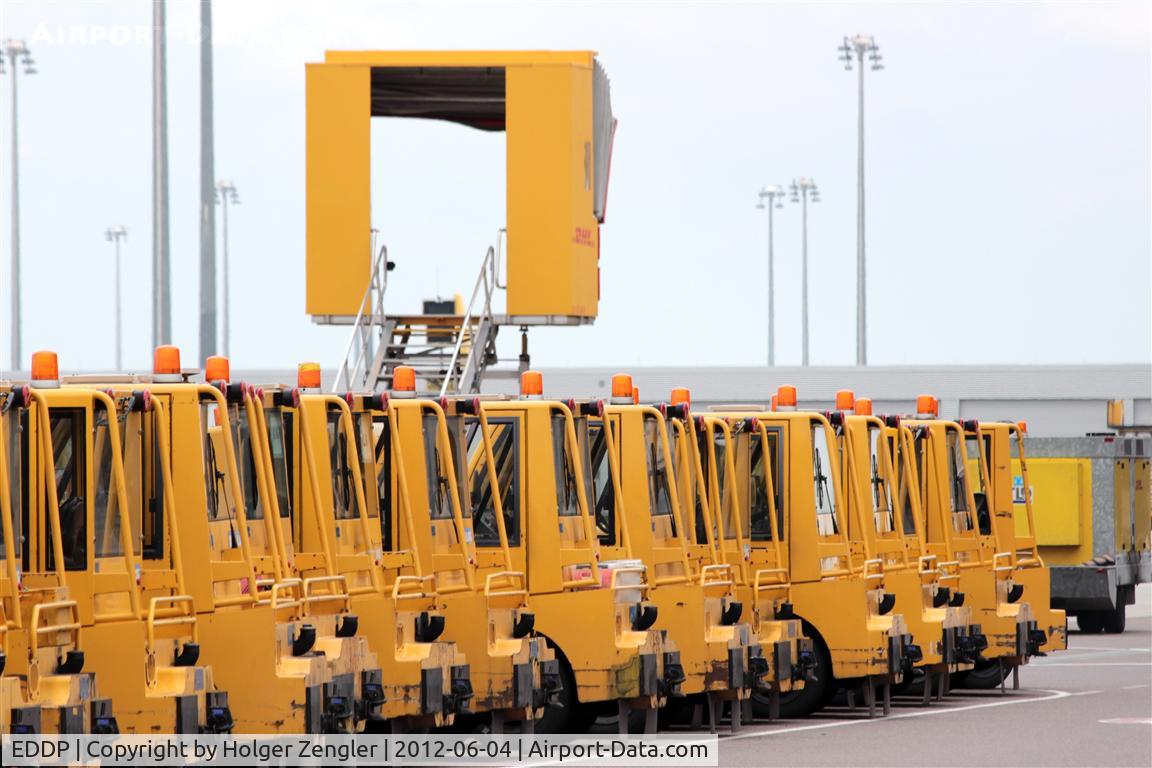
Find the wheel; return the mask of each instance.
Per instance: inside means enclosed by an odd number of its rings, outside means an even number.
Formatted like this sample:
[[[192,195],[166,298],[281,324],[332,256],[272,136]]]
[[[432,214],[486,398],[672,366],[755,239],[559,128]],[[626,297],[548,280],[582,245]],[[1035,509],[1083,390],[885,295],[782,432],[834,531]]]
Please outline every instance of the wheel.
[[[810,625],[804,624],[804,634],[813,639],[813,651],[816,663],[813,679],[808,680],[802,690],[785,692],[780,695],[780,717],[785,718],[794,718],[808,715],[824,707],[827,700],[836,689],[836,683],[832,675],[832,664],[830,655],[822,640]],[[759,718],[769,717],[769,700],[766,694],[755,692],[751,696],[754,714]]]
[[[1086,634],[1093,634],[1101,632],[1104,627],[1104,619],[1105,613],[1098,611],[1086,611],[1076,615],[1077,624],[1080,632]]]
[[[971,689],[991,689],[999,687],[1009,671],[1009,667],[1000,665],[997,660],[986,660],[977,663],[973,669],[953,674],[951,680],[951,686],[960,687]]]
[[[1101,614],[1103,628],[1104,632],[1111,634],[1117,634],[1125,632],[1126,622],[1126,605],[1121,601],[1114,611],[1106,611]]]
[[[537,720],[535,726],[536,733],[550,734],[567,733],[587,733],[594,723],[596,718],[595,706],[581,704],[578,700],[576,682],[571,668],[566,659],[559,659],[563,689],[556,695],[556,704],[547,707],[542,717]]]

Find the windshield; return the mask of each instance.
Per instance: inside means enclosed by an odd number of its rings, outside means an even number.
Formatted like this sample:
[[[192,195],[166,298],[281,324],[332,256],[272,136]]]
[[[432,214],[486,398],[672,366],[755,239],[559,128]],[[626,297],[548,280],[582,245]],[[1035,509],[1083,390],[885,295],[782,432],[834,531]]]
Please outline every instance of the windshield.
[[[562,413],[552,415],[553,460],[554,458],[557,505],[558,515],[562,517],[576,516],[580,514],[579,500],[578,496],[579,490],[576,478],[576,463],[569,446],[567,430],[567,417]]]
[[[644,429],[651,515],[659,517],[668,517],[672,536],[676,535],[676,522],[674,517],[670,490],[672,483],[669,468],[665,462],[665,445],[666,435],[663,424],[652,414],[644,414]]]
[[[10,508],[10,520],[12,531],[12,547],[17,558],[21,557],[21,508],[21,501],[23,484],[22,471],[21,428],[19,420],[15,415],[18,411],[14,410],[9,414],[0,415],[0,437],[5,443],[8,465],[8,476],[5,482],[5,491],[9,494]],[[0,560],[6,558],[4,530],[0,524]]]
[[[889,444],[880,428],[870,425],[868,431],[869,442],[870,484],[875,530],[879,533],[889,533],[895,531],[896,522],[894,518],[894,487],[889,474],[891,470]]]
[[[285,413],[277,408],[267,408],[264,413],[266,422],[275,489],[280,518],[288,518],[292,516],[293,489],[291,481],[292,476],[292,453],[288,448],[292,426],[292,414]]]
[[[56,487],[59,505],[61,533],[66,570],[86,570],[88,547],[86,496],[85,437],[85,410],[80,408],[60,408],[51,410],[50,417],[51,440],[54,462]],[[55,552],[53,547],[47,547],[48,569],[55,568]]]
[[[839,533],[839,525],[833,490],[834,486],[830,475],[834,467],[832,459],[833,449],[829,443],[830,435],[822,423],[813,421],[811,428],[814,494],[818,532],[822,535],[834,535]]]
[[[948,427],[947,432],[947,446],[950,501],[954,527],[957,532],[962,533],[973,529],[972,521],[967,496],[965,449],[962,438],[954,428]]]
[[[603,421],[588,425],[588,433],[590,460],[590,477],[586,479],[586,486],[590,480],[591,488],[591,500],[598,537],[602,544],[611,545],[616,543],[615,499],[610,470],[610,464],[607,452],[607,442]]]
[[[750,507],[750,536],[753,541],[772,541],[771,509],[770,502],[774,502],[777,519],[776,523],[777,529],[783,540],[783,499],[780,489],[780,459],[779,450],[780,428],[770,428],[766,430],[767,444],[758,431],[750,433],[750,473],[751,479],[749,491]],[[769,496],[769,479],[774,497]]]
[[[226,536],[220,537],[212,536],[210,542],[215,552],[240,547],[240,537],[235,522],[235,505],[228,476],[226,452],[223,428],[220,424],[220,413],[214,401],[207,401],[201,405],[201,422],[203,433],[204,476],[207,496],[207,513],[210,522],[227,521]]]
[[[495,464],[495,471],[509,546],[517,546],[520,542],[519,445],[518,435],[519,421],[514,418],[489,418],[488,423]],[[476,546],[487,547],[501,546],[495,500],[491,486],[489,469],[483,458],[483,440],[478,419],[468,419],[467,439],[468,465],[470,469],[471,503]]]

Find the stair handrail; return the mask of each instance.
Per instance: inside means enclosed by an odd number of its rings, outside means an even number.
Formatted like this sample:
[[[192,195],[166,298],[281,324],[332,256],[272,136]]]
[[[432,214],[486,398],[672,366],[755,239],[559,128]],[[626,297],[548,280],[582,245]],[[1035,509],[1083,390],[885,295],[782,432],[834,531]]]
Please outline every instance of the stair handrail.
[[[373,356],[371,327],[378,319],[383,320],[383,304],[387,286],[388,260],[387,245],[382,243],[372,263],[364,296],[354,321],[351,334],[345,349],[343,361],[333,384],[332,392],[337,394],[354,389],[353,380],[361,378]],[[358,354],[353,359],[353,349],[359,337],[360,343]],[[371,247],[374,251],[377,231],[373,229]]]
[[[464,317],[460,325],[460,333],[456,333],[456,342],[452,348],[452,357],[448,358],[447,374],[440,384],[440,396],[444,397],[448,392],[448,388],[452,383],[456,369],[456,364],[460,358],[460,352],[464,344],[464,334],[475,312],[476,298],[480,293],[480,288],[484,288],[484,318],[491,317],[492,307],[493,269],[495,265],[495,249],[490,244],[484,255],[484,260],[480,267],[480,273],[476,277],[476,284],[472,288],[472,296],[468,300],[468,309],[464,311]],[[463,364],[466,369],[476,349],[476,344],[472,344],[472,348],[469,352],[468,359]],[[460,371],[460,381],[463,381],[465,371]]]
[[[473,365],[478,347],[483,355],[484,339],[478,346],[475,339],[458,377],[454,375],[462,348],[466,331],[473,315],[477,298],[483,287],[483,304],[481,322],[492,318],[491,303],[492,295],[498,284],[499,263],[504,230],[500,229],[497,234],[496,246],[488,246],[483,262],[460,327],[439,393],[441,397],[446,395],[454,378],[458,380],[458,388],[466,379],[468,371]]]

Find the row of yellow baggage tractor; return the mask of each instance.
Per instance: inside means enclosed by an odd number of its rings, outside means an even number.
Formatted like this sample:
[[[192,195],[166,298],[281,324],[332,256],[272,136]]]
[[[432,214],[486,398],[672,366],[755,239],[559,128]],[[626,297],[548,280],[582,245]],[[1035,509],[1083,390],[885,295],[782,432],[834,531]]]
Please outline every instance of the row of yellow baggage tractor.
[[[745,406],[694,412],[688,391],[674,389],[667,403],[641,404],[628,375],[616,376],[609,401],[547,399],[539,372],[523,373],[520,398],[418,397],[412,369],[397,368],[391,393],[323,394],[318,365],[300,365],[297,386],[259,387],[231,380],[227,359],[209,358],[203,374],[183,372],[176,347],[157,348],[152,375],[60,378],[54,353],[35,354],[31,381],[0,383],[0,731],[7,733],[312,733],[514,728],[522,732],[583,732],[595,726],[649,732],[668,727],[739,727],[752,718],[796,717],[819,710],[840,694],[872,715],[889,712],[891,696],[922,680],[924,705],[958,685],[1001,686],[1035,655],[1065,648],[1065,616],[1048,608],[1048,575],[1037,552],[1029,507],[1023,517],[1013,506],[1010,458],[1023,458],[1022,424],[941,420],[933,397],[920,397],[915,416],[874,416],[870,402],[841,391],[835,412],[798,411],[795,387],[781,386],[770,409]]]

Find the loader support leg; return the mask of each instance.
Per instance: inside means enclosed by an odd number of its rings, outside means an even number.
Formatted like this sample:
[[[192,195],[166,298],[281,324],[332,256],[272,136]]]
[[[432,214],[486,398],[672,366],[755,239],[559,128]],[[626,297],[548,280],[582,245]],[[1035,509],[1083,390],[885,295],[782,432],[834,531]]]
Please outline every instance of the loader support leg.
[[[719,703],[713,693],[710,692],[706,694],[706,703],[708,714],[709,733],[713,734],[717,733],[719,717],[718,704]]]
[[[658,710],[654,708],[645,709],[644,734],[654,734],[657,732]]]

